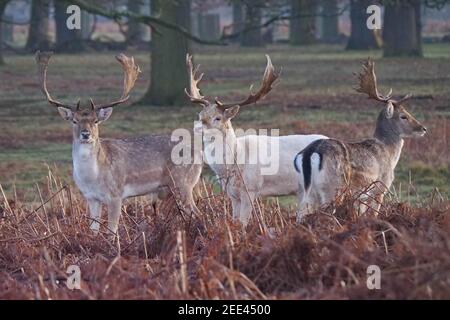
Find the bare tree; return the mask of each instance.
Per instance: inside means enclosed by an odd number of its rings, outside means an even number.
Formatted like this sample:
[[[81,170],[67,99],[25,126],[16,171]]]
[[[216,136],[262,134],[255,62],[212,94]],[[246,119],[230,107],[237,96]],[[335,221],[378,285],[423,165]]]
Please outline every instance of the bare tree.
[[[67,51],[74,52],[83,50],[82,39],[82,35],[80,30],[71,30],[67,28],[66,21],[68,16],[66,12],[68,4],[64,2],[55,0],[54,2],[55,12],[55,19],[56,39],[55,48],[59,51]]]
[[[188,85],[188,74],[185,65],[185,60],[186,54],[190,51],[189,40],[184,36],[175,30],[163,27],[158,27],[152,34],[151,75],[151,80],[150,87],[142,101],[154,105],[181,105],[186,103],[186,99],[184,94],[184,90]],[[191,0],[180,1],[151,0],[151,11],[165,21],[175,23],[190,31],[190,16]]]
[[[128,23],[128,29],[126,35],[126,40],[128,45],[132,45],[137,44],[143,41],[145,36],[145,30],[146,26],[136,20],[130,19]],[[127,6],[129,11],[137,14],[141,14],[145,4],[143,0],[128,0]]]
[[[49,29],[49,8],[50,0],[32,0],[31,9],[31,14],[28,37],[26,45],[26,48],[33,51],[39,49],[47,50],[50,46]]]
[[[378,48],[378,46],[373,30],[369,30],[366,24],[368,16],[366,12],[368,6],[376,2],[372,0],[350,0],[350,7],[351,32],[347,47],[348,50],[364,50]]]
[[[421,33],[421,0],[416,0],[408,1],[402,0],[400,1],[387,3],[385,7],[383,36],[384,44],[384,56],[422,56]]]
[[[1,19],[6,9],[7,3],[10,1],[8,0],[0,0],[0,65],[4,65],[3,50],[3,31]]]
[[[244,24],[244,17],[243,6],[241,2],[236,0],[232,3],[233,23],[233,33],[239,33],[243,30]]]
[[[263,46],[263,42],[261,28],[258,27],[261,25],[262,17],[262,5],[260,0],[249,0],[244,2],[245,13],[244,28],[245,29],[242,35],[241,40],[241,45],[249,47],[258,47]]]
[[[317,1],[311,0],[291,0],[291,15],[294,17],[299,17],[290,20],[290,43],[293,45],[302,45],[311,44],[316,42],[315,29],[315,24],[317,5]]]
[[[322,0],[321,4],[322,6],[322,10],[324,15],[322,19],[322,41],[332,43],[336,41],[339,35],[339,27],[338,23],[339,21],[339,17],[337,14],[339,9],[337,0]]]

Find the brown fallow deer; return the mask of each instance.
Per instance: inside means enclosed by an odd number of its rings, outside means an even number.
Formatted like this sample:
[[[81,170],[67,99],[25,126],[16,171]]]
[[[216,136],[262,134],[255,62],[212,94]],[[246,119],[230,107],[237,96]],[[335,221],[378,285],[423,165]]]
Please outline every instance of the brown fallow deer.
[[[202,167],[198,164],[174,165],[171,159],[171,154],[174,143],[169,135],[155,135],[122,139],[105,139],[99,138],[99,125],[110,117],[114,107],[127,101],[140,71],[133,58],[120,53],[116,58],[123,68],[124,76],[123,92],[121,98],[111,103],[95,105],[91,98],[88,108],[81,108],[79,100],[75,106],[60,102],[52,98],[47,89],[46,78],[49,61],[51,53],[47,52],[43,53],[37,52],[36,57],[42,90],[50,104],[56,107],[62,118],[72,124],[73,134],[73,145],[72,149],[73,163],[73,176],[77,186],[87,200],[92,220],[90,227],[96,234],[99,230],[102,204],[106,204],[108,211],[108,228],[114,236],[117,232],[122,203],[124,199],[135,196],[148,195],[161,199],[175,192],[186,209],[197,212],[193,197],[193,189],[199,179]]]
[[[347,192],[357,196],[358,200],[360,213],[371,211],[377,214],[386,193],[394,180],[394,171],[400,157],[403,145],[403,138],[419,136],[423,136],[426,132],[426,128],[407,111],[402,104],[412,96],[407,95],[399,100],[395,100],[391,98],[392,89],[386,97],[379,93],[374,68],[374,62],[369,59],[362,65],[362,70],[358,76],[359,83],[356,91],[367,94],[369,98],[383,103],[385,107],[379,114],[376,124],[375,131],[372,138],[353,143],[333,139],[319,140],[312,143],[300,152],[295,158],[294,165],[299,175],[299,210],[297,214],[297,221],[301,222],[304,216],[317,210],[320,206],[329,204]]]
[[[250,214],[254,208],[254,202],[257,197],[279,196],[286,195],[295,195],[298,191],[298,182],[295,171],[292,165],[294,158],[298,151],[317,139],[327,139],[322,135],[295,135],[279,136],[257,135],[245,135],[237,137],[230,121],[237,115],[240,108],[255,103],[266,96],[271,90],[279,75],[275,71],[269,56],[267,55],[267,64],[261,86],[257,92],[251,94],[245,99],[239,102],[231,103],[222,103],[216,97],[215,102],[211,102],[201,95],[198,84],[203,75],[196,76],[197,70],[193,70],[192,57],[187,55],[187,65],[190,76],[190,90],[186,92],[192,102],[200,105],[203,109],[199,114],[199,125],[195,128],[203,133],[203,148],[205,160],[221,181],[222,187],[232,201],[233,219],[241,221],[244,226],[248,223]],[[237,159],[242,159],[241,155],[248,155],[252,157],[252,150],[258,149],[259,154],[267,155],[269,150],[276,150],[271,158],[257,157],[256,161],[233,161]],[[218,131],[223,140],[224,149],[222,153],[224,159],[216,159],[217,148],[216,141]],[[264,173],[263,169],[269,162],[277,162],[277,169],[271,173]],[[278,148],[273,148],[276,144]]]

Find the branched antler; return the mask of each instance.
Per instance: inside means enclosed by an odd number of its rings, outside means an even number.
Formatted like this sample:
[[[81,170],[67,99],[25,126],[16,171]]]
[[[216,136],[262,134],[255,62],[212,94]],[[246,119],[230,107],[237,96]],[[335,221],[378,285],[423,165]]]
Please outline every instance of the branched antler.
[[[356,74],[359,80],[358,87],[355,88],[357,92],[364,93],[368,95],[370,99],[371,98],[381,102],[387,102],[391,99],[392,89],[390,91],[386,96],[381,95],[378,91],[377,85],[377,81],[374,69],[374,63],[369,57],[366,62],[362,66],[362,71],[358,74],[354,73]]]
[[[35,57],[36,61],[38,65],[38,74],[42,92],[45,94],[47,99],[50,104],[56,107],[63,107],[68,108],[74,110],[79,106],[79,102],[76,107],[72,105],[62,103],[52,98],[48,91],[46,82],[47,78],[47,73],[49,61],[53,53],[51,52],[43,52],[37,51]]]
[[[378,90],[377,85],[377,81],[374,69],[374,62],[369,58],[362,64],[362,71],[358,74],[355,73],[359,80],[358,87],[355,88],[357,92],[364,93],[368,95],[370,99],[371,98],[384,103],[390,102],[396,105],[400,104],[405,101],[411,98],[413,96],[409,93],[399,100],[392,99],[392,88],[386,96],[381,95]]]
[[[190,88],[189,92],[186,87],[185,89],[185,93],[189,98],[192,103],[194,103],[199,104],[203,106],[207,106],[209,103],[209,101],[205,99],[203,95],[200,94],[200,91],[198,87],[198,84],[201,80],[204,74],[202,73],[201,73],[196,80],[196,75],[198,71],[199,66],[198,66],[194,69],[192,61],[192,55],[187,54],[186,57],[186,63],[189,75]]]
[[[107,104],[95,106],[95,109],[100,109],[112,107],[121,104],[125,102],[130,98],[129,95],[130,92],[134,86],[136,80],[137,80],[138,76],[141,71],[139,66],[135,64],[134,57],[128,57],[122,53],[116,56],[117,61],[121,64],[124,72],[124,79],[123,92],[120,99]]]
[[[249,96],[245,99],[239,102],[231,103],[222,103],[218,98],[214,99],[218,107],[223,110],[233,106],[240,106],[240,107],[251,104],[255,103],[266,96],[272,89],[274,84],[279,77],[279,73],[275,73],[275,70],[270,59],[269,55],[266,55],[267,61],[267,65],[263,77],[261,85],[258,91],[255,93],[252,92],[252,85],[250,88],[250,92]]]
[[[122,95],[120,99],[107,104],[95,106],[91,98],[91,107],[94,109],[101,109],[115,106],[125,102],[129,99],[129,94],[135,83],[139,74],[141,71],[138,65],[135,64],[133,56],[130,58],[123,54],[119,54],[116,58],[122,66],[124,73],[124,86]],[[40,80],[41,88],[49,103],[57,107],[62,107],[69,108],[73,110],[77,110],[81,107],[79,101],[76,106],[65,104],[58,101],[52,98],[47,89],[46,80],[49,61],[53,53],[51,52],[42,52],[38,51],[35,58],[38,65],[38,73]]]

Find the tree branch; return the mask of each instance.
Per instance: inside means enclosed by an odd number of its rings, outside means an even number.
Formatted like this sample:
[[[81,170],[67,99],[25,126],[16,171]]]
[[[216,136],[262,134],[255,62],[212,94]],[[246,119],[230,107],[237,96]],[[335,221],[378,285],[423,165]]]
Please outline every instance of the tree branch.
[[[132,19],[138,22],[148,25],[152,27],[158,26],[168,28],[180,33],[188,39],[200,44],[213,45],[226,45],[226,43],[222,41],[212,41],[206,40],[196,36],[191,33],[186,29],[176,24],[171,23],[156,17],[148,15],[137,14],[129,11],[111,11],[83,0],[56,0],[61,1],[75,5],[77,5],[82,9],[88,12],[106,17],[115,20],[119,19],[124,18]]]
[[[253,30],[260,29],[268,26],[278,21],[289,21],[303,18],[320,17],[332,17],[339,16],[349,9],[349,5],[346,5],[335,13],[327,14],[322,12],[318,13],[304,14],[290,15],[292,14],[286,14],[286,12],[281,12],[281,13],[270,18],[260,25],[248,27],[238,32],[227,35],[223,33],[221,39],[223,40],[236,38],[245,33],[249,32]],[[227,28],[232,28],[232,24],[224,28],[224,33]]]

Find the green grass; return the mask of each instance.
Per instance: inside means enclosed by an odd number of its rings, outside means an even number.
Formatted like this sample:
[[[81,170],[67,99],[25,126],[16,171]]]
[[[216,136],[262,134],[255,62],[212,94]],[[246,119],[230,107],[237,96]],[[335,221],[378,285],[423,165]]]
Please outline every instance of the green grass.
[[[293,48],[285,45],[277,45],[259,49],[232,47],[221,48],[209,47],[196,48],[195,62],[201,64],[201,71],[206,73],[201,86],[203,93],[210,97],[218,96],[225,101],[237,100],[247,94],[250,84],[258,84],[265,66],[265,53],[269,53],[275,66],[282,67],[281,82],[263,103],[244,108],[233,122],[234,128],[278,128],[282,134],[320,132],[352,141],[371,135],[379,106],[353,91],[355,79],[352,73],[359,70],[361,61],[369,56],[374,57],[381,91],[385,92],[392,86],[395,96],[411,92],[424,98],[408,102],[408,109],[431,129],[429,138],[405,148],[397,173],[396,186],[413,184],[418,193],[425,196],[437,188],[446,195],[450,195],[450,166],[448,144],[450,137],[447,129],[441,129],[444,124],[450,125],[450,45],[434,44],[424,46],[425,55],[424,59],[381,59],[381,51],[346,52],[341,46],[317,46]],[[6,66],[0,68],[0,119],[2,124],[0,132],[0,183],[9,193],[15,183],[19,192],[26,192],[47,175],[47,165],[56,164],[64,177],[71,181],[71,129],[44,100],[37,83],[33,56],[6,56]],[[122,77],[112,52],[80,55],[55,55],[49,69],[49,89],[59,100],[75,101],[80,97],[85,103],[90,96],[100,102],[115,98],[121,93]],[[111,119],[101,127],[101,137],[121,137],[154,133],[169,133],[178,127],[191,128],[199,110],[196,106],[173,107],[127,106],[117,107]],[[149,79],[149,53],[134,53],[143,71],[133,93],[134,102],[145,93]],[[295,197],[280,198],[282,204],[295,204]]]
[[[409,190],[409,195],[422,195],[431,193],[436,189],[443,193],[447,193],[450,185],[450,170],[445,167],[434,168],[426,165],[413,163],[406,166],[401,164],[396,171],[396,177],[398,181],[396,184],[399,185],[401,181],[404,185],[402,196],[403,198],[408,195],[408,188]]]

